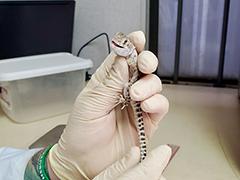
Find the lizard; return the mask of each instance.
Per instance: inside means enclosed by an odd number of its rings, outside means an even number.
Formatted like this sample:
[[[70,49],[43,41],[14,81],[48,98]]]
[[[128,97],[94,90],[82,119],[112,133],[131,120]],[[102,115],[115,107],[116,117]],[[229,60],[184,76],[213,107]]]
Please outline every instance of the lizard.
[[[140,162],[141,162],[146,158],[147,152],[147,147],[146,136],[144,128],[143,112],[140,105],[140,102],[131,100],[129,90],[133,84],[134,83],[139,79],[140,73],[138,69],[137,59],[137,55],[138,55],[135,47],[128,37],[123,33],[118,31],[112,39],[111,44],[113,50],[116,55],[123,57],[126,59],[129,69],[130,78],[129,81],[123,89],[123,95],[121,94],[118,99],[118,103],[122,103],[122,109],[130,104],[133,110],[138,136],[139,143],[140,147]]]

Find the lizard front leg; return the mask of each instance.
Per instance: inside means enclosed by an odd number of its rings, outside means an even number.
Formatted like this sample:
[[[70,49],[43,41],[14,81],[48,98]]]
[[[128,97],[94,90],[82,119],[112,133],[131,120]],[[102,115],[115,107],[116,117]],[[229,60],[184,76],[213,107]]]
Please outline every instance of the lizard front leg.
[[[128,84],[124,84],[126,85],[124,86],[122,94],[119,95],[117,99],[117,105],[121,103],[122,105],[121,109],[123,109],[127,106],[129,105],[131,100],[129,91],[131,84],[132,83],[126,83]]]

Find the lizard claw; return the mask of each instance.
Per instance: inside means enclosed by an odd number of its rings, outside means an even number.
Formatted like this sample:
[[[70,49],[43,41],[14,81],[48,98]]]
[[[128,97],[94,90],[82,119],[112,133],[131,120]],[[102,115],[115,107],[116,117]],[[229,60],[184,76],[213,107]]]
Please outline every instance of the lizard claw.
[[[122,111],[127,105],[128,107],[128,104],[127,104],[123,104],[121,108]]]

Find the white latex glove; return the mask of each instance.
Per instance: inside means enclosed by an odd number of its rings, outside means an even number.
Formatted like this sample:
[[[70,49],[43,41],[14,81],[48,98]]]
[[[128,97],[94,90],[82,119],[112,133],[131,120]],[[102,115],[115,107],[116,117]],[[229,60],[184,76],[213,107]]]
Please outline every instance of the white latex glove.
[[[66,127],[59,141],[51,150],[48,157],[51,167],[55,174],[61,179],[90,179],[94,177],[114,162],[120,159],[129,151],[132,146],[138,146],[138,141],[137,132],[133,115],[132,110],[130,106],[121,111],[121,104],[116,106],[117,100],[122,91],[124,86],[129,81],[128,66],[125,59],[117,56],[112,52],[98,69],[82,92],[78,96]],[[133,100],[141,101],[141,106],[144,112],[145,129],[147,138],[150,138],[153,132],[157,129],[159,121],[161,120],[168,110],[168,100],[160,94],[162,87],[160,79],[155,75],[151,74],[157,69],[158,61],[154,54],[148,51],[143,51],[145,43],[145,37],[143,33],[139,31],[134,32],[129,35],[139,54],[138,59],[138,66],[140,71],[145,75],[132,86],[130,90],[130,95]]]
[[[133,147],[127,155],[120,160],[116,162],[98,175],[92,180],[147,180],[145,179],[154,180],[165,180],[165,179],[162,175],[163,170],[164,170],[168,163],[172,153],[171,154],[171,149],[168,145],[163,145],[158,147],[150,152],[145,160],[141,163],[139,163],[140,155],[139,148],[137,147]]]

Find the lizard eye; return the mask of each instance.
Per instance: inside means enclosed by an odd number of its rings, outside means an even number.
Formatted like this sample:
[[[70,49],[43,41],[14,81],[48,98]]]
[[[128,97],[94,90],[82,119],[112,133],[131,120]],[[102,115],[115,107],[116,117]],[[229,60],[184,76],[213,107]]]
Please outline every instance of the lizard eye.
[[[124,43],[125,45],[127,42],[127,40],[125,40]]]

